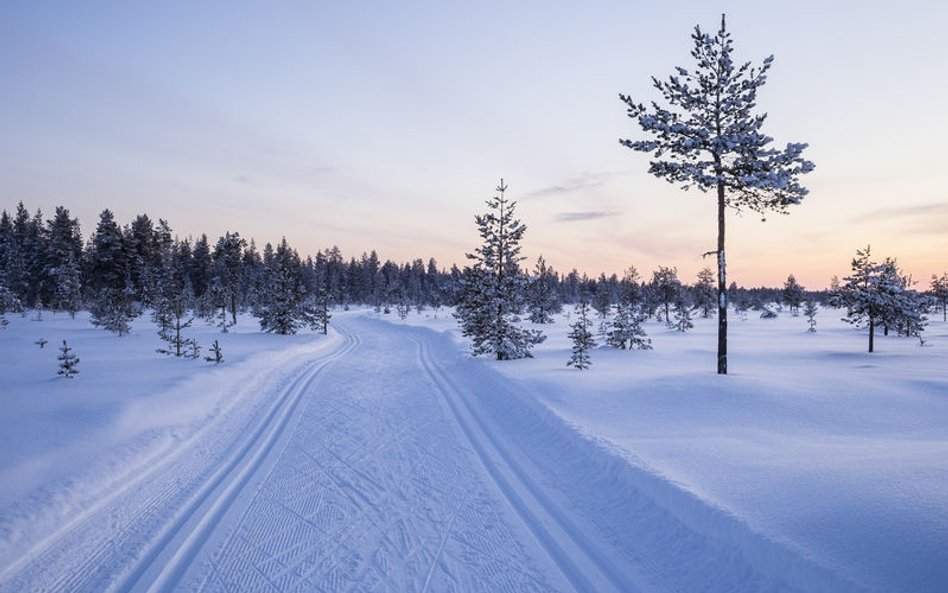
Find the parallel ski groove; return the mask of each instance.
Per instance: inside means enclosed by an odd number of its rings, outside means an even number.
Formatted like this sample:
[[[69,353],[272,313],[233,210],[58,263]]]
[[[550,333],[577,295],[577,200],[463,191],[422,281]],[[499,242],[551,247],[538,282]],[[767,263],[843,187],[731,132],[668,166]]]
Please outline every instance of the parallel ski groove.
[[[145,574],[182,534],[185,539],[146,590],[150,592],[173,591],[197,551],[207,539],[215,526],[262,463],[282,434],[307,388],[328,364],[346,355],[359,344],[358,338],[346,333],[346,343],[332,354],[313,362],[296,377],[256,429],[252,437],[213,474],[177,514],[174,520],[150,546],[148,550],[129,573],[107,590],[113,593],[124,593],[136,590]],[[188,532],[187,525],[193,522],[197,524]],[[209,508],[201,510],[208,502]]]
[[[442,394],[456,421],[489,475],[526,526],[577,591],[602,591],[605,585],[618,592],[630,593],[641,589],[600,555],[582,534],[531,481],[503,444],[486,428],[479,414],[432,359],[427,341],[412,335],[419,347],[422,366]],[[499,458],[507,469],[491,461]]]

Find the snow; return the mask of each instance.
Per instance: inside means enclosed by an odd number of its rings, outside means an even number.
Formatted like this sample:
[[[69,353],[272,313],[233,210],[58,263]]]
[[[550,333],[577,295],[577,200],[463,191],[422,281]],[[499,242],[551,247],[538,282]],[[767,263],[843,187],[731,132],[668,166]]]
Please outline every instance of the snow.
[[[254,319],[244,318],[228,333],[198,324],[190,331],[204,347],[220,339],[226,364],[161,357],[154,325],[140,318],[121,339],[89,325],[87,315],[8,316],[11,325],[0,333],[0,591],[349,591],[942,591],[948,578],[944,557],[948,542],[948,326],[933,320],[924,349],[913,339],[877,336],[876,353],[866,354],[866,336],[838,320],[840,312],[821,310],[816,334],[808,334],[805,316],[732,322],[728,376],[715,375],[716,321],[698,319],[688,334],[646,322],[654,350],[593,349],[591,370],[581,372],[564,366],[570,355],[567,315],[561,316],[530,359],[503,362],[471,358],[449,311],[414,313],[405,321],[367,311],[335,312],[329,336],[261,334]],[[81,359],[75,379],[56,377],[58,346],[65,338]]]

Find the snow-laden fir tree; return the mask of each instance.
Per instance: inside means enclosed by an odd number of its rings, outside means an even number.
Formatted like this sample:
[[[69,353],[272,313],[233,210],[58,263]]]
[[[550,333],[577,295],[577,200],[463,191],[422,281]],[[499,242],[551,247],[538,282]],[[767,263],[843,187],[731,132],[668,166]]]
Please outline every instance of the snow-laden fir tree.
[[[531,322],[538,324],[546,324],[553,323],[553,315],[560,313],[562,308],[557,289],[558,280],[554,271],[546,265],[545,259],[540,254],[534,272],[530,279],[527,292],[529,316]]]
[[[568,336],[572,342],[572,356],[566,364],[583,371],[591,366],[590,350],[596,346],[596,341],[591,330],[592,322],[589,316],[589,303],[584,299],[575,306],[576,319],[571,324]]]
[[[805,299],[806,295],[804,287],[796,280],[795,276],[791,274],[787,279],[782,290],[781,295],[783,302],[788,305],[793,316],[799,315],[799,308]]]
[[[82,242],[78,219],[71,217],[68,210],[61,206],[56,208],[54,218],[48,222],[46,236],[48,240],[45,251],[44,274],[46,291],[42,300],[50,305],[54,311],[68,311],[73,318],[81,307],[81,280]]]
[[[919,337],[925,323],[924,316],[921,310],[922,302],[913,291],[907,290],[908,280],[902,277],[896,262],[888,258],[881,263],[872,261],[869,246],[864,250],[858,250],[851,264],[852,274],[844,278],[833,300],[848,310],[843,320],[858,327],[868,326],[869,333],[868,352],[874,352],[875,331],[877,326],[905,328],[905,334]]]
[[[676,330],[685,333],[694,327],[691,314],[691,308],[684,295],[680,295],[675,301],[673,312],[674,314],[674,326]]]
[[[0,267],[0,329],[5,328],[9,323],[5,316],[6,312],[16,312],[21,310],[21,306],[19,300],[9,288],[7,284],[6,275],[4,270]]]
[[[892,318],[886,321],[885,329],[893,328],[901,336],[918,338],[921,346],[925,346],[927,341],[921,336],[928,324],[927,314],[932,305],[931,299],[927,296],[916,291],[911,288],[912,280],[899,274],[902,281],[903,294],[898,307]]]
[[[79,264],[73,257],[72,253],[68,253],[65,260],[60,266],[50,269],[49,274],[54,278],[55,290],[51,303],[54,310],[67,311],[73,319],[82,306],[80,269]]]
[[[718,228],[716,249],[709,253],[717,255],[718,289],[718,334],[717,373],[727,374],[727,309],[725,241],[725,214],[728,207],[737,210],[748,209],[764,214],[769,211],[785,213],[791,205],[799,204],[808,192],[799,182],[799,177],[813,170],[813,164],[802,157],[806,144],[787,144],[785,148],[774,148],[772,138],[761,132],[767,116],[756,112],[757,91],[766,81],[774,57],[767,57],[760,68],[752,67],[750,63],[736,64],[732,58],[733,44],[722,15],[720,30],[713,36],[696,27],[692,36],[694,65],[692,69],[676,68],[676,74],[663,81],[653,77],[653,85],[663,95],[666,106],[654,102],[648,107],[623,94],[618,95],[627,106],[627,113],[650,138],[645,140],[620,140],[621,144],[633,150],[652,154],[649,173],[685,188],[697,187],[701,192],[716,191]]]
[[[644,289],[640,282],[641,278],[637,270],[634,266],[630,266],[625,272],[622,279],[619,283],[618,292],[618,302],[629,304],[635,309],[639,308],[643,303],[645,299]]]
[[[194,317],[190,313],[190,306],[194,299],[191,289],[190,281],[182,275],[175,274],[172,270],[166,270],[161,276],[164,280],[161,284],[161,288],[155,295],[153,318],[158,327],[158,336],[166,345],[155,350],[160,354],[179,357],[185,356],[189,357],[197,343],[194,338],[184,335],[184,330],[188,329],[194,321]]]
[[[91,315],[90,320],[93,325],[120,336],[128,335],[131,330],[131,321],[137,316],[132,298],[133,290],[130,285],[121,290],[105,288],[99,290],[91,302],[89,308]]]
[[[700,312],[700,316],[705,319],[710,318],[715,310],[717,303],[717,293],[714,283],[714,274],[710,268],[706,267],[700,270],[697,275],[698,279],[692,290],[692,296],[695,308]]]
[[[91,241],[88,258],[89,264],[89,283],[92,287],[93,293],[90,304],[91,320],[92,324],[121,336],[129,333],[131,320],[137,316],[134,306],[134,297],[135,291],[130,280],[129,255],[126,250],[123,234],[111,211],[107,209],[100,214],[100,220]]]
[[[607,333],[606,341],[608,345],[620,349],[634,349],[647,350],[652,348],[651,342],[642,326],[648,315],[635,305],[623,299],[616,307],[616,313],[613,319],[611,328]]]
[[[154,314],[154,319],[158,327],[158,336],[165,343],[164,347],[155,350],[159,353],[177,357],[188,356],[196,342],[193,338],[186,336],[183,332],[193,324],[194,318],[189,315],[188,303],[191,299],[188,288],[177,295],[157,305]]]
[[[396,312],[400,320],[406,320],[411,310],[411,306],[410,302],[406,299],[400,299],[396,304]]]
[[[933,274],[931,279],[930,288],[933,299],[940,304],[943,314],[943,322],[948,322],[948,273],[943,273],[942,277]]]
[[[71,347],[70,348],[65,340],[60,348],[60,353],[58,357],[59,367],[57,374],[66,378],[72,378],[79,373],[78,369],[79,359]]]
[[[616,296],[612,288],[608,283],[604,274],[602,274],[598,282],[595,283],[595,287],[592,291],[592,296],[589,304],[601,320],[607,319],[611,314],[612,305],[616,300]]]
[[[228,231],[224,236],[220,237],[213,251],[210,283],[209,290],[214,306],[220,312],[215,316],[218,325],[225,334],[237,321],[237,314],[240,297],[239,293],[241,276],[242,252],[247,243],[236,232],[232,233]]]
[[[811,300],[806,300],[803,304],[803,313],[807,320],[808,326],[807,333],[816,333],[816,324],[817,326],[816,316],[818,312],[818,307],[815,301]]]
[[[310,326],[313,330],[318,331],[324,335],[328,334],[328,330],[329,322],[332,316],[330,308],[331,302],[330,291],[326,288],[320,288],[317,292],[310,308]]]
[[[473,355],[492,354],[500,361],[532,356],[530,350],[546,337],[538,330],[521,328],[519,324],[525,298],[526,279],[519,266],[524,257],[520,255],[520,242],[527,227],[514,214],[516,202],[507,200],[505,192],[507,187],[501,178],[496,195],[487,202],[488,212],[474,217],[483,243],[471,254],[466,255],[474,264],[466,267],[461,281],[462,289],[455,313],[465,337],[471,338]]]
[[[670,312],[675,303],[679,298],[682,291],[683,287],[677,275],[677,268],[671,267],[659,266],[658,270],[654,271],[650,287],[650,291],[655,303],[660,306],[660,312],[663,313],[663,320],[669,328],[673,326]]]
[[[266,269],[265,290],[254,313],[258,320],[263,331],[280,334],[295,334],[299,328],[309,323],[311,318],[307,306],[307,294],[303,279],[302,264],[297,252],[290,247],[284,237],[275,252],[268,243],[264,252],[264,262]]]

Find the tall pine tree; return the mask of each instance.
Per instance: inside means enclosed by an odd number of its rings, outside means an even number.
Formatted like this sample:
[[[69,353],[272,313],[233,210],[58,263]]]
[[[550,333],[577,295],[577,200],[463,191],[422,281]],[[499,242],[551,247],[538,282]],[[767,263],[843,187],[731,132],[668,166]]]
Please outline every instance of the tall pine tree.
[[[732,59],[733,45],[722,14],[720,30],[714,35],[706,34],[697,26],[692,36],[694,47],[691,54],[695,61],[694,69],[676,68],[676,74],[663,81],[653,77],[653,85],[662,95],[668,106],[653,102],[649,108],[625,95],[618,95],[627,107],[627,113],[650,138],[646,140],[620,140],[621,144],[633,150],[652,154],[649,173],[685,188],[696,187],[703,192],[716,192],[718,228],[716,249],[709,253],[717,255],[718,281],[718,328],[717,373],[727,374],[727,307],[725,241],[725,216],[727,208],[752,210],[763,214],[769,211],[785,213],[791,205],[799,204],[808,192],[799,182],[799,177],[813,170],[813,164],[802,157],[806,144],[788,144],[783,149],[772,147],[773,139],[761,131],[767,115],[756,113],[757,91],[766,81],[773,57],[766,58],[759,69],[748,63],[736,65]]]

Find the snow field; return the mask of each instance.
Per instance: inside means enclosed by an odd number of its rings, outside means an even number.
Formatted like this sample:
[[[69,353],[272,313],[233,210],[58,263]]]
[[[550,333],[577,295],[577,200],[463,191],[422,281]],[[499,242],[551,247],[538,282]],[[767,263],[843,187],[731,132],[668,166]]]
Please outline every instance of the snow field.
[[[502,362],[469,358],[449,311],[414,313],[405,321],[368,312],[337,312],[330,336],[260,334],[252,320],[244,319],[228,334],[197,326],[194,333],[205,346],[216,338],[224,344],[225,366],[158,357],[153,326],[141,319],[130,337],[117,338],[66,316],[49,316],[42,323],[15,316],[0,338],[2,444],[9,453],[0,463],[0,591],[747,591],[942,591],[948,578],[943,559],[948,542],[948,327],[933,320],[926,349],[906,338],[878,337],[876,354],[865,354],[865,335],[843,324],[832,309],[820,312],[817,335],[807,334],[805,317],[732,320],[730,376],[714,375],[715,321],[697,319],[695,331],[682,334],[650,320],[651,351],[593,350],[591,371],[566,368],[570,350],[565,314],[530,359]],[[81,358],[77,379],[56,379],[54,342],[65,336]],[[43,351],[33,344],[39,327],[50,342]]]

